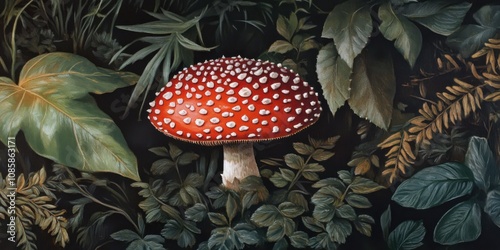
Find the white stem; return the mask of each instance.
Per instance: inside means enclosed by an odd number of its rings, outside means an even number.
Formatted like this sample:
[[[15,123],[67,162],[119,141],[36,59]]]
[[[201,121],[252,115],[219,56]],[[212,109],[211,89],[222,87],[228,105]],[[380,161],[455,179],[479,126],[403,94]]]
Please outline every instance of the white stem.
[[[256,176],[260,176],[259,170],[256,163],[254,155],[253,146],[251,143],[243,143],[239,144],[229,144],[223,146],[224,157],[223,170],[222,177],[223,185],[227,188],[235,190],[239,190],[239,182],[246,177],[251,175]]]

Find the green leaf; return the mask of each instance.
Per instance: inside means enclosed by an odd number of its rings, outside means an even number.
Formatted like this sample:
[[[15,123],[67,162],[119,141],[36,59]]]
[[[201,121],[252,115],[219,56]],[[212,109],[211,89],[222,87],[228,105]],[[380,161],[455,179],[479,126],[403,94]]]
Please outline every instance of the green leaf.
[[[263,205],[257,209],[252,215],[250,220],[259,226],[268,227],[272,225],[275,221],[283,219],[279,211],[275,206],[271,205]]]
[[[294,218],[304,213],[305,209],[301,206],[295,204],[291,202],[284,202],[280,204],[279,204],[278,208],[283,215],[289,218]]]
[[[356,58],[354,64],[351,87],[351,96],[348,102],[352,110],[359,116],[366,119],[383,129],[387,130],[391,122],[393,107],[393,100],[396,89],[396,84],[394,71],[394,67],[391,55],[384,47],[378,47],[375,50],[374,47],[365,49],[362,54]]]
[[[462,202],[456,205],[446,212],[438,222],[434,231],[434,241],[444,245],[452,245],[464,242],[467,242],[475,240],[481,235],[481,210],[478,204],[470,200],[468,201]]]
[[[339,177],[344,183],[349,185],[350,184],[352,183],[352,177],[353,177],[351,173],[349,171],[345,170],[341,170],[337,172],[339,176]]]
[[[323,91],[323,95],[333,116],[339,108],[343,106],[350,96],[350,86],[351,82],[350,77],[352,71],[345,61],[341,59],[333,43],[329,43],[320,49],[317,59],[316,72]]]
[[[323,204],[332,204],[341,197],[342,197],[343,193],[340,190],[333,186],[327,186],[320,188],[311,198],[311,202],[316,205]]]
[[[457,30],[460,26],[465,16],[472,4],[470,3],[464,2],[453,4],[453,1],[445,0],[437,0],[433,1],[428,1],[408,4],[399,9],[399,13],[422,25],[436,33],[441,35],[448,36]]]
[[[158,156],[162,156],[165,157],[169,156],[168,151],[165,147],[155,147],[148,149],[148,150]]]
[[[289,19],[283,16],[282,15],[278,16],[277,22],[276,24],[278,33],[282,36],[288,41],[290,41],[296,30],[298,26],[298,23],[297,16],[292,12]]]
[[[118,231],[110,235],[114,240],[128,242],[141,239],[141,238],[137,233],[132,231],[128,229],[125,229]]]
[[[336,216],[337,217],[349,220],[350,221],[354,221],[356,218],[356,214],[355,210],[349,205],[345,204],[337,208],[335,212]]]
[[[331,204],[319,204],[315,206],[313,212],[313,217],[317,220],[321,222],[327,222],[331,221],[334,217],[335,216],[336,208]]]
[[[351,190],[355,193],[360,194],[367,194],[372,193],[386,188],[369,179],[364,177],[356,176],[352,182],[349,186]]]
[[[357,231],[369,237],[370,237],[372,232],[372,228],[371,224],[374,224],[375,222],[374,220],[371,216],[363,214],[361,215],[358,216],[358,217],[353,223]]]
[[[178,157],[177,161],[178,165],[183,166],[183,165],[187,165],[196,160],[199,158],[199,155],[196,154],[191,152],[185,152]]]
[[[312,187],[317,188],[321,188],[327,186],[332,186],[338,189],[339,191],[344,192],[346,188],[345,184],[339,179],[330,177],[330,178],[323,179],[318,181],[312,185]],[[350,179],[350,175],[349,172],[346,171],[348,176],[349,176]],[[340,177],[340,172],[342,171],[339,171],[339,175]]]
[[[325,171],[325,169],[321,164],[315,163],[309,163],[305,165],[303,171],[306,172],[321,172]],[[324,154],[326,158],[326,156],[328,154]],[[322,156],[317,156],[320,157]],[[328,153],[330,153],[329,151]]]
[[[493,38],[497,33],[497,29],[495,28],[488,27],[476,25],[465,25],[458,30],[454,33],[449,36],[446,41],[447,45],[454,49],[458,50],[465,58],[470,56],[484,46],[484,43],[488,41],[488,39]]]
[[[422,241],[424,238],[426,231],[422,221],[404,221],[396,227],[394,231],[391,232],[388,238],[388,245],[391,250],[408,249],[408,250],[417,248],[422,245],[423,245]]]
[[[163,175],[168,173],[175,165],[175,164],[172,160],[168,159],[160,159],[152,163],[151,169],[151,173],[154,175]]]
[[[284,156],[284,158],[286,165],[293,169],[299,170],[302,169],[305,163],[304,164],[304,160],[301,156],[294,154],[288,154]]]
[[[379,29],[383,36],[390,41],[395,41],[394,45],[397,49],[409,63],[411,67],[413,67],[420,53],[422,45],[422,36],[420,31],[417,26],[412,23],[403,16],[396,13],[393,10],[390,3],[385,3],[380,6],[378,15],[381,20],[381,23]]]
[[[310,230],[317,233],[323,232],[325,229],[323,224],[316,219],[312,217],[306,216],[302,216],[302,221],[305,226]]]
[[[331,238],[328,234],[323,232],[309,239],[309,243],[308,245],[315,249],[321,249],[336,250],[338,246],[339,245],[334,242],[333,242]]]
[[[228,227],[225,227],[221,228],[217,228],[213,230],[212,230],[210,238],[208,240],[208,249],[234,249],[234,243],[235,241],[233,229]]]
[[[312,155],[311,156],[314,160],[319,161],[325,161],[329,159],[335,155],[335,153],[330,151],[327,151],[323,149],[316,149]]]
[[[323,28],[322,37],[327,38],[333,38],[338,52],[343,60],[344,60],[351,69],[353,66],[354,58],[359,55],[367,43],[372,31],[372,20],[370,14],[370,9],[365,0],[349,0],[336,6],[328,15]]]
[[[304,143],[296,142],[294,143],[293,144],[293,148],[300,154],[305,155],[307,156],[312,154],[313,153],[315,149],[311,146]]]
[[[289,182],[283,177],[281,173],[275,172],[269,179],[276,187],[281,188],[285,187]]]
[[[220,213],[208,212],[208,216],[210,221],[213,223],[218,226],[228,226],[228,222],[226,217]]]
[[[352,232],[352,227],[348,220],[342,219],[338,219],[336,218],[326,224],[326,230],[327,232],[334,241],[340,243],[340,244],[344,244],[345,243],[347,238]]]
[[[15,84],[9,79],[0,76],[0,114],[2,121],[0,128],[0,140],[7,145],[7,138],[15,135],[22,130],[30,147],[38,154],[57,162],[83,171],[94,172],[112,172],[137,181],[139,177],[136,157],[129,148],[120,130],[109,116],[100,110],[89,93],[101,94],[114,91],[115,89],[133,84],[137,79],[136,75],[129,73],[117,72],[97,67],[85,58],[71,54],[58,52],[41,55],[28,61],[21,71],[19,85]]]
[[[296,231],[289,237],[291,245],[296,248],[306,248],[306,247],[308,243],[308,234],[302,231]]]
[[[370,201],[365,197],[358,194],[352,193],[348,193],[345,198],[346,202],[353,207],[358,208],[370,208],[372,205]]]
[[[488,27],[499,29],[500,27],[500,6],[496,5],[485,5],[475,12],[473,16],[477,23],[483,26]]]
[[[485,192],[489,190],[492,185],[495,185],[500,182],[500,178],[497,166],[493,154],[488,145],[487,139],[482,137],[472,136],[469,142],[468,149],[465,156],[465,160],[464,164],[470,168],[472,172],[474,177],[474,181],[477,186]]]
[[[283,40],[277,40],[269,47],[268,52],[274,52],[282,54],[284,54],[291,50],[295,49],[292,44],[287,41]]]
[[[380,221],[382,231],[384,239],[387,241],[388,241],[389,233],[390,227],[391,229],[392,214],[390,206],[390,204],[385,211],[381,214]]]
[[[267,240],[271,242],[275,242],[281,239],[282,239],[285,234],[285,227],[283,226],[283,222],[282,220],[279,220],[275,221],[269,226],[266,234]]]
[[[273,246],[272,250],[285,250],[289,248],[288,243],[286,239],[284,238],[282,238],[276,242]]]
[[[500,227],[500,187],[496,187],[496,188],[492,190],[487,193],[486,201],[485,205],[484,210],[489,216],[492,221],[499,227]]]
[[[228,195],[228,198],[226,202],[226,213],[228,217],[228,218],[231,222],[238,212],[238,206],[237,201],[233,197],[232,195]]]
[[[255,226],[252,225],[247,223],[238,223],[234,228],[236,231],[236,236],[237,234],[239,240],[246,244],[253,245],[257,244],[261,241],[261,237],[255,229]]]
[[[186,219],[191,220],[197,222],[199,222],[203,220],[207,214],[207,210],[206,206],[202,203],[196,203],[191,207],[187,209],[186,208],[185,215]]]
[[[426,168],[417,173],[400,185],[392,196],[392,200],[404,207],[409,207],[419,209],[425,209],[443,204],[445,202],[471,193],[474,186],[472,172],[463,164],[455,162],[450,162]]]
[[[287,181],[290,182],[294,179],[295,175],[295,174],[292,170],[284,168],[280,168],[280,172],[282,177]]]

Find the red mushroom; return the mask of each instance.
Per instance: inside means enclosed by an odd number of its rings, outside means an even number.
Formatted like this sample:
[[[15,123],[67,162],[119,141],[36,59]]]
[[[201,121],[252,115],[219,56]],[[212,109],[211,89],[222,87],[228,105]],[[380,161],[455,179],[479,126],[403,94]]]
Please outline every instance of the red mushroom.
[[[267,140],[271,140],[291,136],[316,122],[320,116],[321,108],[316,91],[297,74],[279,64],[238,57],[231,57],[207,61],[186,68],[173,77],[156,95],[156,99],[150,103],[149,119],[158,130],[173,138],[197,144],[210,145],[223,145],[224,161],[222,179],[224,187],[237,190],[239,181],[250,175],[260,176],[255,159],[252,143]]]

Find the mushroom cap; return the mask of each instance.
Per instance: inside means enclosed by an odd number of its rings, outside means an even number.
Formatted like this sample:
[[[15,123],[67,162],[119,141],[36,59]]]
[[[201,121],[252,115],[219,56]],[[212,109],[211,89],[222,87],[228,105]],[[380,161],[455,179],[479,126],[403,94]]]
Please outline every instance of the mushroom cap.
[[[157,93],[154,101],[150,103],[148,118],[157,129],[167,135],[177,139],[198,144],[217,145],[234,142],[254,142],[291,136],[316,122],[319,118],[322,109],[317,94],[312,87],[297,74],[281,65],[265,61],[236,57],[214,59],[185,68],[177,74]]]

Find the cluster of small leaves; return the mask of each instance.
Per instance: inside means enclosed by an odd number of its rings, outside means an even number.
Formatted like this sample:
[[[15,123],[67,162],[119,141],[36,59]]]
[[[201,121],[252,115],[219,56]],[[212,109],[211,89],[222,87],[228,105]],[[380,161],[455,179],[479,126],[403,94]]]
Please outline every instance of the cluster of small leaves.
[[[290,245],[297,248],[334,249],[340,244],[346,243],[346,239],[352,232],[353,226],[364,235],[371,236],[371,224],[375,223],[371,216],[364,214],[357,215],[355,209],[362,209],[371,207],[369,200],[361,195],[374,192],[384,188],[371,180],[363,177],[355,176],[344,170],[338,172],[340,178],[332,178],[320,179],[319,173],[326,169],[319,163],[326,161],[334,155],[331,151],[339,137],[333,137],[323,141],[310,139],[310,144],[300,143],[294,143],[294,148],[299,154],[285,154],[284,161],[287,167],[283,166],[279,159],[264,160],[264,164],[274,167],[279,167],[279,171],[262,170],[263,176],[267,177],[279,189],[271,194],[271,204],[262,205],[254,213],[251,218],[252,222],[261,227],[266,228],[266,240],[274,243],[274,249],[286,249]],[[300,222],[308,229],[313,232],[314,236],[310,237],[306,231],[298,230]],[[318,190],[311,196],[310,201],[305,197],[309,194],[309,186]],[[314,207],[311,214],[310,207]]]
[[[424,169],[402,183],[393,195],[392,200],[404,207],[424,210],[441,205],[460,197],[469,196],[469,198],[459,202],[442,215],[441,219],[437,223],[434,229],[433,238],[435,242],[445,245],[449,245],[476,240],[481,233],[482,210],[494,224],[500,227],[500,214],[498,210],[500,199],[499,191],[500,175],[492,151],[489,149],[487,139],[473,136],[470,140],[464,163],[450,162]],[[413,249],[421,246],[426,230],[422,221],[406,221],[397,226],[390,234],[391,224],[391,212],[390,207],[381,215],[381,224],[384,235],[391,249]],[[472,196],[475,188],[481,193]]]
[[[149,183],[139,182],[132,183],[132,187],[136,187],[141,188],[139,195],[146,199],[140,201],[139,206],[146,214],[146,223],[159,222],[165,224],[160,234],[167,239],[177,240],[177,244],[181,247],[191,247],[196,243],[194,234],[198,234],[202,231],[196,227],[194,221],[184,220],[181,215],[180,208],[187,208],[195,204],[203,204],[204,198],[200,190],[204,183],[204,177],[196,172],[191,172],[181,171],[181,168],[186,167],[199,158],[197,154],[190,152],[184,152],[175,145],[170,143],[168,149],[164,147],[153,148],[149,150],[162,158],[156,161],[152,164],[151,171],[152,177]]]
[[[8,178],[4,178],[0,173],[0,224],[5,225],[10,221],[11,216],[15,214],[15,227],[17,247],[20,249],[37,249],[37,236],[34,231],[34,226],[38,226],[42,230],[46,232],[53,237],[53,241],[59,246],[64,247],[69,240],[69,236],[67,230],[67,219],[63,216],[67,211],[58,209],[54,202],[57,199],[53,192],[46,186],[47,176],[44,167],[38,171],[30,173],[29,177],[26,180],[23,174],[19,175],[17,182]]]
[[[290,13],[289,18],[279,14],[276,24],[277,33],[285,39],[278,39],[270,45],[268,52],[272,52],[286,55],[287,59],[283,60],[283,65],[297,72],[304,77],[307,75],[307,71],[305,67],[307,66],[307,60],[301,57],[302,53],[314,49],[318,49],[319,45],[314,36],[309,31],[317,26],[309,21],[310,16],[299,17],[301,13],[309,14],[308,10],[299,7],[295,4],[296,7],[294,11]],[[283,4],[287,1],[282,1],[279,5]]]
[[[124,185],[107,179],[99,178],[97,176],[83,172],[78,176],[65,166],[56,164],[52,166],[54,174],[51,178],[49,185],[54,189],[71,197],[70,203],[72,206],[72,215],[68,222],[68,225],[76,235],[76,240],[78,244],[87,249],[94,248],[110,243],[108,229],[105,225],[113,216],[122,216],[138,234],[143,233],[138,225],[138,214],[134,208],[130,206],[131,201]]]

